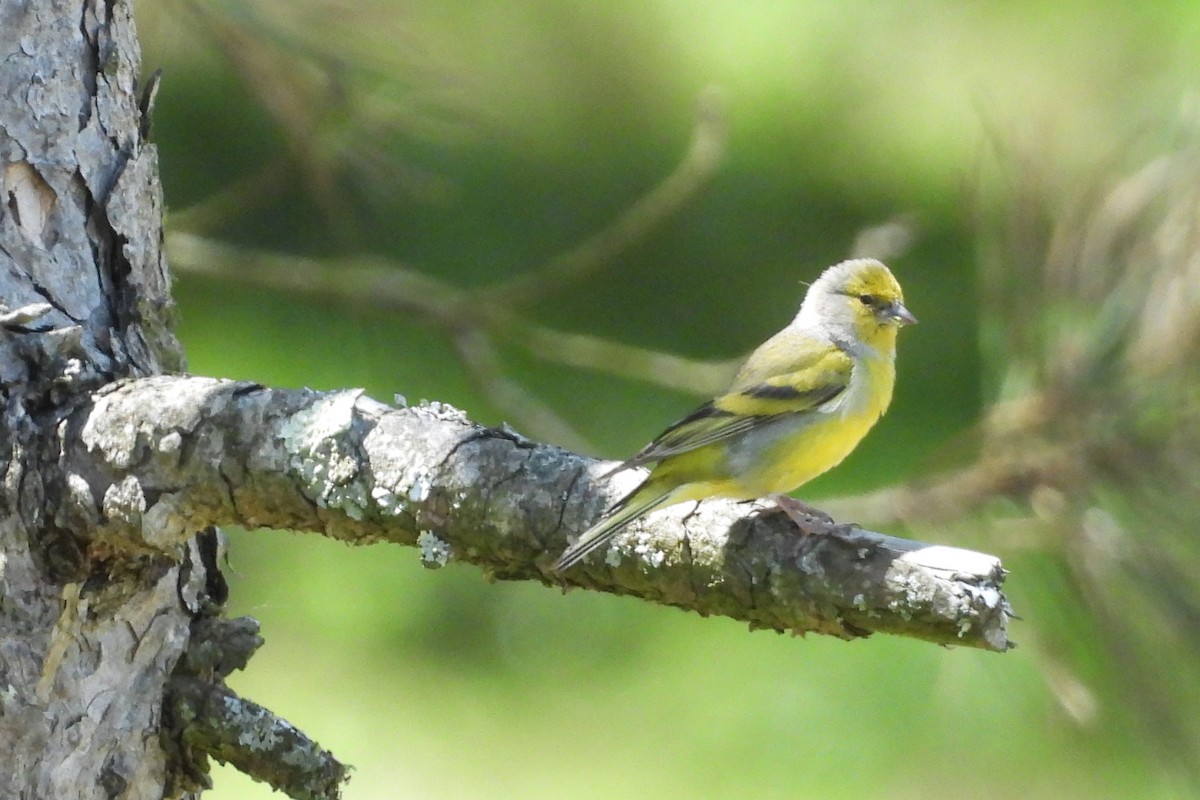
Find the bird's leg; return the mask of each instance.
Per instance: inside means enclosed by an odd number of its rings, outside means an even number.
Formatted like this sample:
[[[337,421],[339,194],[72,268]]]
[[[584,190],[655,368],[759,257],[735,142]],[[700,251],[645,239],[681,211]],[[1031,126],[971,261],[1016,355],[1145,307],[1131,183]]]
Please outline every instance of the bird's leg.
[[[835,527],[836,523],[831,516],[802,501],[785,494],[771,494],[770,498],[793,522],[804,534],[815,533],[823,533]]]

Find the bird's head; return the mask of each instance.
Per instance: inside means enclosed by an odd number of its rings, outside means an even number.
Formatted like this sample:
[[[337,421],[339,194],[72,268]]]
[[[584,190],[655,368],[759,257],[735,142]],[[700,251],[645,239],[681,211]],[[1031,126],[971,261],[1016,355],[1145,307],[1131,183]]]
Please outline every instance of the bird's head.
[[[842,262],[827,269],[810,287],[801,307],[798,321],[822,330],[836,339],[847,343],[861,342],[873,347],[894,343],[896,332],[900,326],[917,323],[916,319],[904,305],[902,289],[888,268],[876,259],[856,259]]]

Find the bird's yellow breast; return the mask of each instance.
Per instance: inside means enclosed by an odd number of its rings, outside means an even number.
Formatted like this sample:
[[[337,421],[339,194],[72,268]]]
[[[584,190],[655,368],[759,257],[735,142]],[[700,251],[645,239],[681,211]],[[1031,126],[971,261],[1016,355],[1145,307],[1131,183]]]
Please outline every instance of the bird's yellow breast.
[[[891,400],[894,384],[894,362],[887,357],[858,361],[850,385],[831,410],[816,412],[793,419],[781,418],[775,431],[765,430],[762,435],[731,446],[728,456],[731,469],[731,478],[740,496],[751,497],[790,492],[837,465],[850,454],[885,411]]]
[[[845,392],[824,408],[794,415],[782,415],[774,422],[755,428],[747,433],[666,458],[656,467],[642,489],[648,493],[671,491],[673,503],[716,496],[750,500],[777,493],[788,493],[837,465],[852,452],[889,405],[894,385],[894,364],[891,357],[862,358],[855,363],[850,383]]]

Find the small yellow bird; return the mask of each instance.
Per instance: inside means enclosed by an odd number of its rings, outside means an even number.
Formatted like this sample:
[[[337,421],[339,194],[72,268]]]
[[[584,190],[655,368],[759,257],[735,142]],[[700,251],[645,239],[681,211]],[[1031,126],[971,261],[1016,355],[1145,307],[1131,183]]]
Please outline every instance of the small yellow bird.
[[[785,495],[840,463],[858,444],[891,403],[895,378],[895,345],[899,326],[918,322],[904,305],[901,287],[887,267],[875,259],[855,259],[829,267],[809,289],[793,322],[752,352],[727,391],[668,428],[641,451],[607,474],[647,464],[656,464],[643,483],[616,503],[559,558],[554,569],[565,570],[605,543],[628,524],[655,509],[690,500],[718,497],[749,499],[768,496],[794,519],[809,510],[805,504]]]

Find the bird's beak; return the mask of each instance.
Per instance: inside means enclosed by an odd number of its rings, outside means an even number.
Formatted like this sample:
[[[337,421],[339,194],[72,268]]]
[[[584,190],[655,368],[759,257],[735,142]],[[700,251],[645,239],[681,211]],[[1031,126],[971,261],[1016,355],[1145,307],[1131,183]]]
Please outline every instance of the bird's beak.
[[[886,311],[887,316],[902,326],[917,324],[918,320],[900,301],[894,301],[887,306]]]

